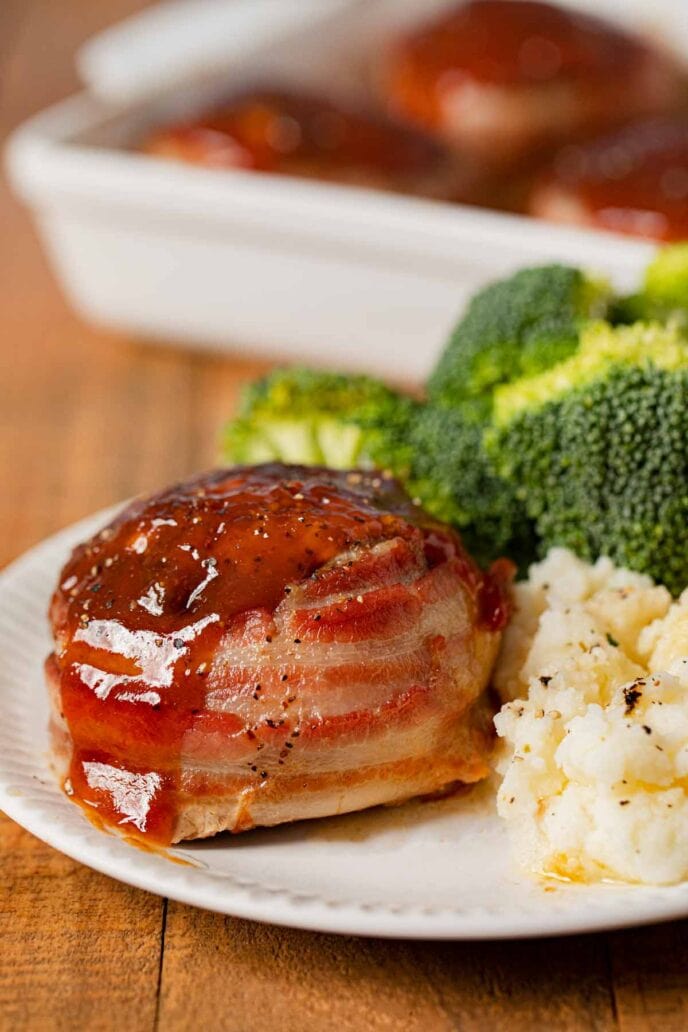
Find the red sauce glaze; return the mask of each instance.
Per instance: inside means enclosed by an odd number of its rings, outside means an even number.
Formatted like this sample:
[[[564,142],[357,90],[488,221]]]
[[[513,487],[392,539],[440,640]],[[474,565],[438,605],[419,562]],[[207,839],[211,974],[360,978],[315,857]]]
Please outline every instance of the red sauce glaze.
[[[442,76],[458,74],[479,82],[507,85],[526,85],[559,79],[583,79],[602,73],[606,78],[625,73],[646,51],[640,42],[600,20],[535,0],[472,0],[456,6],[408,35],[400,44],[400,54],[412,70],[433,88],[441,86]]]
[[[583,221],[602,229],[664,241],[688,240],[688,114],[674,119],[652,120],[629,126],[614,135],[584,147],[569,147],[562,151],[556,161],[554,173],[539,184],[535,191],[533,204],[536,214],[551,190],[557,195],[561,192],[581,206]],[[541,214],[548,215],[544,206]]]
[[[217,168],[235,168],[329,179],[363,179],[367,176],[412,177],[433,172],[447,158],[443,148],[417,131],[399,125],[382,116],[343,107],[321,97],[271,90],[249,93],[235,98],[195,121],[158,132],[147,143],[144,149],[157,154]]]
[[[429,566],[458,558],[464,581],[486,626],[496,630],[506,622],[504,576],[484,575],[464,552],[456,533],[434,522],[413,504],[394,481],[375,474],[350,474],[275,465],[243,469],[219,470],[130,506],[105,529],[75,550],[62,572],[50,609],[56,651],[48,660],[48,675],[58,686],[61,712],[72,742],[67,788],[76,801],[96,811],[99,819],[156,842],[170,843],[175,825],[182,741],[189,732],[211,728],[230,737],[246,730],[235,713],[203,712],[208,673],[221,636],[235,621],[247,621],[269,640],[272,613],[290,586],[313,576],[324,564],[350,548],[400,538],[424,549]]]

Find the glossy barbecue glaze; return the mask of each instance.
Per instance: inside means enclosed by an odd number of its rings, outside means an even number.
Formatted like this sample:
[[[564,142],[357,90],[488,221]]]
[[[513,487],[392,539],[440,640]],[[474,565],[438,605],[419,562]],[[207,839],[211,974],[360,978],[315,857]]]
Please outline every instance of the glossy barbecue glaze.
[[[558,157],[551,173],[542,177],[533,190],[530,202],[530,213],[559,222],[587,226],[663,241],[688,240],[688,115],[673,119],[653,120],[632,125],[609,137],[586,146],[568,147]]]
[[[271,465],[214,472],[131,506],[90,541],[77,548],[64,568],[50,608],[56,648],[46,665],[53,695],[55,744],[68,763],[66,790],[103,819],[162,843],[203,834],[352,808],[433,790],[456,779],[474,780],[484,774],[485,732],[478,717],[457,732],[457,718],[467,712],[484,687],[506,615],[504,584],[510,570],[499,567],[494,576],[483,575],[462,549],[455,533],[429,520],[392,481],[379,476]],[[441,743],[443,751],[434,764],[425,754]],[[348,784],[352,806],[340,801]],[[369,783],[361,772],[378,769]],[[299,793],[313,801],[298,804]]]
[[[148,154],[217,169],[240,169],[310,178],[453,199],[467,197],[475,183],[469,167],[462,167],[440,144],[413,129],[395,123],[384,116],[345,106],[316,95],[272,89],[246,92],[188,123],[157,130],[142,146]]]
[[[595,19],[550,4],[527,0],[470,0],[459,4],[426,25],[411,33],[403,45],[409,61],[414,62],[437,80],[442,74],[458,72],[475,80],[488,83],[517,84],[547,80],[559,76],[582,78],[599,73],[604,66],[611,72],[626,70],[642,51],[642,44]]]
[[[681,86],[674,63],[640,40],[603,21],[538,0],[471,0],[460,3],[406,34],[391,47],[381,69],[382,86],[390,111],[440,135],[470,152],[478,151],[487,162],[519,158],[526,152],[554,141],[616,125],[639,113],[659,111],[675,105]]]

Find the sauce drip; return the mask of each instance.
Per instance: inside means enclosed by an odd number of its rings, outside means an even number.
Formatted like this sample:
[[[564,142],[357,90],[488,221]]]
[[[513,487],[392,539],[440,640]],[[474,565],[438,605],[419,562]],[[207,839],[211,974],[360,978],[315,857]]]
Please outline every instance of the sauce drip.
[[[269,643],[272,613],[291,586],[313,576],[324,564],[353,548],[401,538],[424,552],[429,567],[451,556],[460,563],[465,584],[481,600],[478,607],[484,624],[496,630],[506,619],[501,581],[484,576],[463,551],[456,535],[427,518],[392,480],[376,475],[268,465],[254,468],[216,471],[130,506],[105,529],[75,550],[63,571],[51,607],[56,652],[48,659],[48,676],[57,686],[71,753],[66,789],[76,801],[97,811],[99,819],[163,844],[172,841],[176,819],[183,737],[212,720],[212,732],[231,736],[245,731],[242,720],[232,712],[204,713],[207,677],[224,632],[251,613]]]

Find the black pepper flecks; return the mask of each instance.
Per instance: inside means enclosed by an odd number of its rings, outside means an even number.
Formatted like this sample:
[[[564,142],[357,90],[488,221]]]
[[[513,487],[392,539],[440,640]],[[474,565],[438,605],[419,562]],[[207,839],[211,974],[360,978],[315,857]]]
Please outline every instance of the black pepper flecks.
[[[646,682],[639,680],[624,688],[623,691],[624,699],[626,704],[625,715],[630,715],[633,711],[637,703],[642,697],[642,692],[640,688]]]

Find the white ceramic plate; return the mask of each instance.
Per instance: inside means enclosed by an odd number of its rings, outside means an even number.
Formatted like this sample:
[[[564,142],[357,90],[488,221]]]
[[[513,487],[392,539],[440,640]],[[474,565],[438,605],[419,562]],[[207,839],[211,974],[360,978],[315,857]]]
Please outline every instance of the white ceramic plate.
[[[377,936],[460,939],[550,935],[622,926],[688,915],[688,884],[670,888],[543,884],[524,878],[511,866],[505,833],[495,814],[492,790],[486,784],[463,797],[299,824],[233,838],[226,836],[172,851],[192,865],[188,867],[138,849],[95,829],[55,785],[47,764],[47,704],[41,665],[50,645],[45,613],[50,593],[71,547],[107,521],[103,512],[52,537],[13,564],[0,578],[0,807],[18,823],[65,854],[119,880],[171,898],[227,914],[310,929]]]

